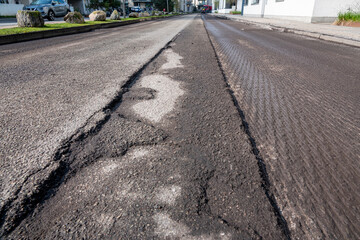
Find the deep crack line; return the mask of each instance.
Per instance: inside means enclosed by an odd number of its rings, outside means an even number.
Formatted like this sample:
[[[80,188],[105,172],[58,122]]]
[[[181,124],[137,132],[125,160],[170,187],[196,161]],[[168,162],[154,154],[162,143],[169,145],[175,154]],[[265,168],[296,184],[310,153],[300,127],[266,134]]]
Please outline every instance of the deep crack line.
[[[229,83],[218,54],[217,53],[214,44],[206,27],[204,17],[202,16],[203,23],[211,45],[215,55],[225,83],[227,90],[230,95],[235,106],[238,111],[240,117],[242,122],[242,128],[248,137],[251,145],[252,151],[257,161],[259,168],[259,173],[262,180],[261,185],[265,193],[265,194],[269,201],[277,218],[278,225],[281,227],[283,233],[288,240],[291,240],[291,234],[286,220],[283,216],[281,211],[278,205],[275,197],[270,188],[271,185],[269,177],[266,169],[266,165],[264,161],[261,156],[255,140],[251,133],[249,126],[246,120],[245,115],[239,104],[231,87]]]

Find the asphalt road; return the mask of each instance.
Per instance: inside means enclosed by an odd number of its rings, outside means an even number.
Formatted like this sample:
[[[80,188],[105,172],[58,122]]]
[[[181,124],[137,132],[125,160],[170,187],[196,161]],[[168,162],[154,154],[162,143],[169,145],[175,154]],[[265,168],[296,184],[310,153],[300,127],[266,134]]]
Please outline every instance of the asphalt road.
[[[359,170],[359,103],[360,49],[348,47],[210,17],[201,17],[185,16],[74,35],[0,46],[0,179],[0,238],[9,239],[310,239],[359,239]]]
[[[202,21],[198,15],[195,20],[190,16],[161,22],[162,27],[177,23],[181,26],[188,25],[172,42],[122,87],[122,93],[101,113],[105,116],[94,124],[88,123],[85,129],[71,138],[58,153],[58,158],[53,160],[59,164],[54,174],[40,187],[43,194],[34,196],[33,208],[17,222],[13,222],[13,228],[6,233],[6,239],[234,239],[286,239],[286,228],[268,196],[272,192],[263,187],[264,179],[259,173],[258,161],[251,151],[251,146],[242,125],[241,118],[227,87]],[[156,30],[156,24],[148,24],[121,31],[118,36],[128,36],[142,28]],[[206,61],[208,68],[201,67]],[[126,65],[125,61],[117,65]]]
[[[243,114],[243,118],[248,125],[248,134],[251,138],[256,155],[265,162],[277,201],[289,228],[293,239],[360,239],[360,145],[360,111],[360,49],[331,43],[314,39],[301,37],[291,34],[267,30],[237,22],[209,17],[205,17],[205,23],[230,86]]]
[[[191,22],[194,16],[183,16],[164,21],[162,20],[81,34],[0,46],[0,146],[0,188],[1,232],[8,231],[31,207],[31,203],[46,181],[59,170],[58,154],[56,154],[71,136],[79,132],[85,126],[90,126],[103,118],[103,109],[120,94],[121,88],[129,79],[136,72],[185,27]]]

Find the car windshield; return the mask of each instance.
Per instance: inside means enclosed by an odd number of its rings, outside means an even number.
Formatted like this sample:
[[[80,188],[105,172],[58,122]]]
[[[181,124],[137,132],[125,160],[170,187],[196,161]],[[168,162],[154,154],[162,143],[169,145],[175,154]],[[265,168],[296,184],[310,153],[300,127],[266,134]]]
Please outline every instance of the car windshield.
[[[31,5],[47,4],[51,4],[52,0],[36,0],[32,2]]]

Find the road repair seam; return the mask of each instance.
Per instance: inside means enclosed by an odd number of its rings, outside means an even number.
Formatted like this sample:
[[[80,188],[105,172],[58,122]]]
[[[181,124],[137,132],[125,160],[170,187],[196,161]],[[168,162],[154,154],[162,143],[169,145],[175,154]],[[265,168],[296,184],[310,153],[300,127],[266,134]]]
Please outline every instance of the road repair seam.
[[[36,207],[40,203],[52,195],[55,190],[61,185],[69,172],[69,156],[71,152],[70,148],[74,144],[82,141],[88,137],[95,134],[100,131],[103,126],[107,123],[111,115],[118,107],[121,104],[124,93],[128,92],[148,65],[153,61],[176,40],[180,33],[179,33],[168,42],[153,57],[134,73],[129,78],[120,88],[120,90],[116,93],[116,97],[102,109],[96,112],[86,121],[85,125],[78,129],[75,133],[62,143],[54,154],[52,163],[48,164],[43,168],[35,172],[25,180],[22,186],[17,190],[14,198],[8,201],[0,211],[0,238],[4,237],[12,232]],[[42,178],[34,191],[27,194],[25,198],[19,200],[19,195],[27,181],[37,174],[41,174],[46,169],[50,169],[50,172],[45,172],[46,177]]]
[[[251,133],[249,127],[249,125],[246,120],[245,115],[238,102],[235,96],[233,91],[230,86],[225,73],[221,62],[209,33],[205,25],[203,17],[202,16],[203,23],[208,37],[211,45],[216,57],[216,59],[222,74],[227,88],[227,90],[230,95],[235,107],[237,109],[242,122],[242,128],[248,137],[253,153],[258,162],[259,169],[259,173],[262,180],[261,186],[272,207],[278,222],[278,224],[281,228],[284,235],[285,235],[286,239],[290,240],[291,236],[286,219],[284,218],[280,209],[278,205],[275,197],[271,190],[271,185],[269,177],[266,169],[266,165],[260,154],[260,152],[257,147],[256,142]]]

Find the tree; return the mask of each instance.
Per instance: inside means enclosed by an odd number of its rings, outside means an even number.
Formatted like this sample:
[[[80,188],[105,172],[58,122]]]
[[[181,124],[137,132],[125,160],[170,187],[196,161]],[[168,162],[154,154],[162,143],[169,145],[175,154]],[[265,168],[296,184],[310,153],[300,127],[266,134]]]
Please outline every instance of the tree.
[[[161,11],[164,9],[167,9],[167,0],[155,0],[153,1],[156,8]],[[174,2],[172,0],[168,0],[169,7],[169,11],[172,12],[174,8]]]
[[[172,0],[172,1],[174,5],[173,10],[177,12],[178,11],[180,10],[180,5],[179,0]]]

